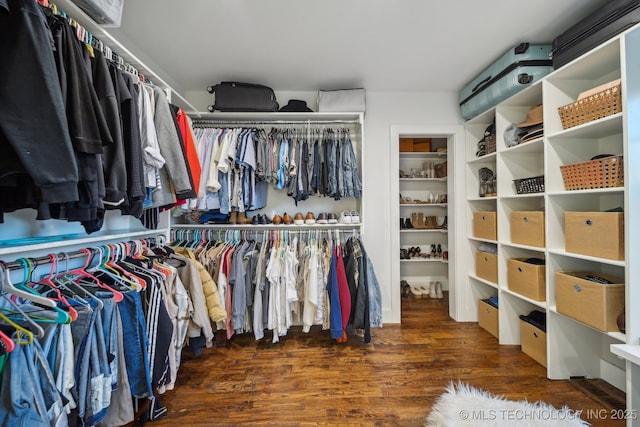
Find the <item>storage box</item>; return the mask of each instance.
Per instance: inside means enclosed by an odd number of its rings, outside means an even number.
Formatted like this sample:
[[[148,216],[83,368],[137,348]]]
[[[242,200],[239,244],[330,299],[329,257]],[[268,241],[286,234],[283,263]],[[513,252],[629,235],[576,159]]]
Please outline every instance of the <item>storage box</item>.
[[[545,266],[524,262],[525,258],[512,258],[508,260],[507,281],[509,289],[522,295],[537,301],[545,301],[546,297],[545,280]]]
[[[497,240],[497,216],[496,212],[473,212],[473,233],[474,237],[484,239],[493,240]]]
[[[413,141],[413,151],[416,152],[431,152],[431,138],[414,138]]]
[[[492,254],[487,252],[479,251],[476,254],[476,275],[479,277],[494,283],[498,283],[498,276],[497,255]]]
[[[521,350],[546,368],[547,365],[547,346],[546,333],[532,324],[525,321],[521,320]]]
[[[616,321],[617,317],[623,310],[625,306],[625,287],[623,279],[605,274],[593,272],[556,272],[555,279],[556,308],[558,312],[605,332],[619,331]],[[614,283],[611,284],[602,284],[585,279],[589,275],[599,276]]]
[[[511,213],[510,225],[511,233],[511,242],[519,244],[540,247],[545,247],[545,221],[544,212],[540,211],[515,211]]]
[[[567,252],[617,260],[624,260],[624,250],[624,212],[565,212],[565,248]]]
[[[479,300],[478,307],[478,323],[480,327],[481,327],[497,338],[499,337],[498,309],[488,304],[482,300]]]
[[[399,151],[402,152],[413,152],[413,138],[399,138]]]

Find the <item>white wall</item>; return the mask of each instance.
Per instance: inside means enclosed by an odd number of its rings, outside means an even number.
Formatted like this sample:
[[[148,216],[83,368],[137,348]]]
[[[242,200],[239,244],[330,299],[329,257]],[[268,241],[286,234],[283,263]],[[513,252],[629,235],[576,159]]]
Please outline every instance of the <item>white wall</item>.
[[[392,283],[392,263],[398,255],[391,253],[390,224],[390,203],[398,203],[398,194],[390,194],[390,182],[397,178],[390,173],[390,156],[398,154],[390,152],[390,126],[405,125],[462,125],[463,121],[459,114],[457,92],[367,92],[364,134],[363,161],[363,207],[365,222],[363,241],[375,268],[382,290],[383,322],[388,323],[398,323],[400,318],[399,308],[392,306],[391,292],[399,292],[399,285]],[[280,106],[286,105],[289,99],[304,99],[312,110],[317,111],[316,92],[276,92]],[[201,111],[206,111],[206,107],[213,102],[213,96],[203,91],[185,93],[187,99]]]

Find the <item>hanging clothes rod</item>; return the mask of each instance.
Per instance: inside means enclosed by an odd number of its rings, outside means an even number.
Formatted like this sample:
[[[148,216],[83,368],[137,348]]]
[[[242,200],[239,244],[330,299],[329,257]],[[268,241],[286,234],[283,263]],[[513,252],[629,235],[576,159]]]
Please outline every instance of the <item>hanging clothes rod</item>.
[[[195,127],[205,127],[208,125],[302,125],[306,126],[313,125],[340,124],[360,124],[360,122],[356,120],[308,120],[300,121],[282,120],[262,121],[240,120],[223,120],[201,119],[193,119],[192,124]]]
[[[67,252],[62,252],[55,254],[56,258],[56,262],[63,262],[66,260],[81,258],[87,256],[86,249],[90,250],[93,255],[97,249],[96,247],[89,247],[84,250],[78,250]],[[28,258],[34,268],[38,266],[45,265],[51,263],[52,259],[47,255],[47,256]],[[157,237],[151,237],[144,239],[131,240],[111,243],[111,244],[126,243],[140,241],[151,241],[155,244],[163,244],[165,237],[163,236],[159,236]],[[24,264],[19,261],[13,261],[11,262],[3,262],[2,265],[7,269],[12,270],[16,270],[24,268]]]

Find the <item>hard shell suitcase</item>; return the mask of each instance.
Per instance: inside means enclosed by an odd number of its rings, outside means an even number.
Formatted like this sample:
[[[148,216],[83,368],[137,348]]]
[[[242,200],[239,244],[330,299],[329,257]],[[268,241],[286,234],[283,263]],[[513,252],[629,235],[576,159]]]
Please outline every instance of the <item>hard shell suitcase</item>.
[[[220,82],[222,83],[207,88],[209,93],[215,93],[215,103],[207,108],[212,113],[214,110],[230,112],[273,112],[278,111],[279,106],[273,90],[269,87],[257,84],[236,82]]]
[[[550,57],[551,45],[531,45],[527,43],[522,43],[508,51],[464,87],[459,93],[459,102],[461,113],[464,119],[469,119],[494,106],[550,73],[553,69]]]
[[[554,39],[552,43],[552,59],[554,68],[558,68],[615,36],[634,25],[640,21],[640,0],[611,0],[587,17],[565,31]]]

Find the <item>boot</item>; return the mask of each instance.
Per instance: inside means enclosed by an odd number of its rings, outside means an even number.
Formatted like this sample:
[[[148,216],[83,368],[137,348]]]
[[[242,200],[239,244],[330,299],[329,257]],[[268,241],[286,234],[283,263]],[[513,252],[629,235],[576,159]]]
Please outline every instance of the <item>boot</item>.
[[[425,219],[425,228],[430,229],[434,229],[438,228],[436,216],[426,216]]]
[[[443,298],[442,283],[438,281],[439,282],[436,282],[434,287],[436,295],[436,298],[441,299]]]
[[[237,224],[246,224],[250,222],[251,221],[247,219],[245,212],[238,212],[237,215],[236,220]]]
[[[439,228],[446,229],[448,228],[448,218],[449,217],[445,216],[442,225],[439,226]]]
[[[404,218],[400,218],[400,228],[401,230],[406,228],[405,225],[405,220]]]
[[[229,220],[229,224],[237,224],[237,216],[238,212],[236,211],[231,211],[230,214]]]
[[[410,218],[406,218],[405,224],[405,228],[407,229],[411,229],[415,228],[413,226]]]
[[[437,298],[436,286],[436,282],[430,282],[429,285],[429,297],[432,298]]]

